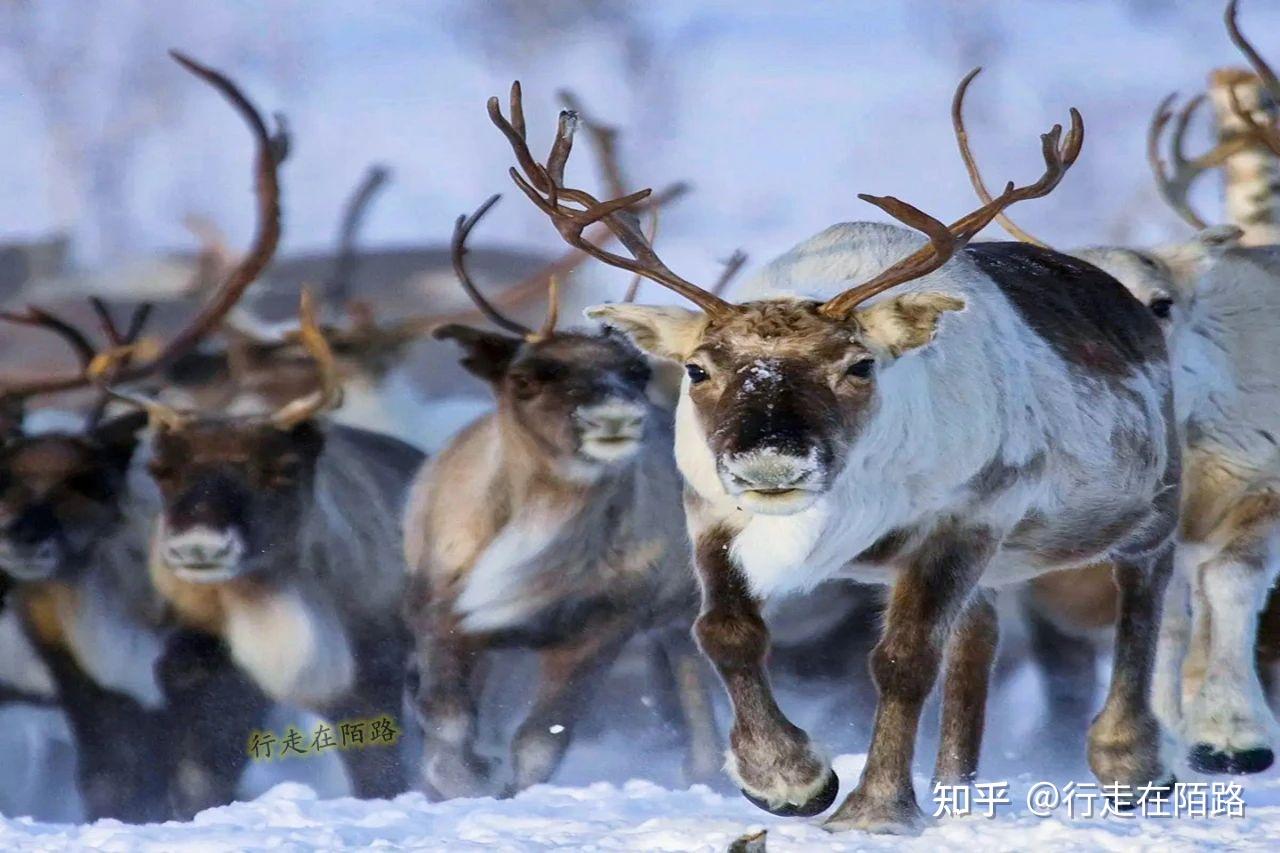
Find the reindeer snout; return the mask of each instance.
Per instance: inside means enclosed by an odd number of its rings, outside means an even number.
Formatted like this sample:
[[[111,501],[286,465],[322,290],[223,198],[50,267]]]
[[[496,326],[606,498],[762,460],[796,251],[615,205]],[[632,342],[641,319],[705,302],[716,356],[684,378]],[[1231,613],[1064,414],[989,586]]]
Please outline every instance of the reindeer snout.
[[[233,531],[225,531],[199,526],[170,535],[165,541],[163,551],[166,562],[176,570],[180,570],[192,580],[213,579],[205,575],[224,575],[235,570],[243,555],[244,549],[240,536]],[[198,577],[191,577],[198,572]]]
[[[608,462],[619,460],[631,456],[637,449],[643,437],[647,412],[644,406],[627,401],[612,401],[605,403],[579,408],[575,414],[583,450],[587,455]]]

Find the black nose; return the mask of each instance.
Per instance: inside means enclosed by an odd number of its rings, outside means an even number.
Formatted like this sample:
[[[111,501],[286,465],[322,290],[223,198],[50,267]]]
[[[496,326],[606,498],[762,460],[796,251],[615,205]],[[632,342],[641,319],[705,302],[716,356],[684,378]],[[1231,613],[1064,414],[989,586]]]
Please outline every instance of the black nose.
[[[38,545],[56,536],[59,529],[57,520],[50,506],[46,504],[40,504],[28,508],[11,523],[5,534],[14,545],[30,547]]]

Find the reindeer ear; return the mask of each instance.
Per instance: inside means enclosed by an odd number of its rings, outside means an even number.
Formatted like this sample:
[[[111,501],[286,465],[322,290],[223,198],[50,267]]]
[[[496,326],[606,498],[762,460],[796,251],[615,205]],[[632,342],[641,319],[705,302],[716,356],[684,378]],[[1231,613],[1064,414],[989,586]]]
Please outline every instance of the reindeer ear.
[[[880,301],[854,315],[869,340],[889,351],[894,357],[929,343],[934,338],[941,315],[946,312],[963,310],[966,302],[956,297],[941,293],[908,293],[897,297]]]
[[[1218,225],[1203,229],[1197,233],[1195,239],[1203,245],[1212,255],[1228,249],[1237,247],[1244,234],[1243,230],[1234,225]]]
[[[655,357],[682,363],[696,347],[707,322],[707,315],[702,312],[670,306],[645,306],[626,303],[611,303],[588,308],[584,313],[587,317],[624,333],[642,350]]]
[[[93,439],[110,463],[122,472],[127,469],[138,444],[140,432],[147,427],[149,418],[147,411],[133,411],[101,423],[93,429]]]
[[[431,335],[437,340],[455,340],[466,352],[460,363],[474,375],[489,382],[498,382],[506,372],[523,342],[515,337],[480,330],[460,324],[447,324],[434,329]]]

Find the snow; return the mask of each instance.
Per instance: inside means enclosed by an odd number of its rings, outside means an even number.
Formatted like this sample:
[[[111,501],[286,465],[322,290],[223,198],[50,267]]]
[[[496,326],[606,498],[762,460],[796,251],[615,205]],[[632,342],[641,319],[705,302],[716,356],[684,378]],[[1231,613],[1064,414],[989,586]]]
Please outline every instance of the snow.
[[[1045,850],[1202,850],[1208,848],[1274,850],[1280,839],[1280,779],[1249,783],[1244,818],[1101,818],[1035,817],[1021,803],[1031,780],[1016,780],[1011,788],[1012,805],[993,820],[980,815],[936,820],[918,836],[906,838],[827,833],[815,821],[773,818],[738,797],[718,795],[703,785],[677,792],[640,779],[621,784],[597,783],[581,787],[538,786],[508,800],[478,799],[431,803],[415,792],[390,800],[321,799],[304,784],[282,783],[255,800],[204,811],[191,822],[131,827],[107,819],[87,826],[43,824],[26,819],[0,819],[0,848],[10,851],[81,849],[155,851],[185,850],[226,851],[393,848],[433,851],[629,850],[652,851],[723,851],[738,837],[766,828],[770,853],[815,850]],[[847,784],[861,769],[862,756],[846,755],[836,759],[835,768]],[[928,780],[919,777],[916,785],[923,790]]]

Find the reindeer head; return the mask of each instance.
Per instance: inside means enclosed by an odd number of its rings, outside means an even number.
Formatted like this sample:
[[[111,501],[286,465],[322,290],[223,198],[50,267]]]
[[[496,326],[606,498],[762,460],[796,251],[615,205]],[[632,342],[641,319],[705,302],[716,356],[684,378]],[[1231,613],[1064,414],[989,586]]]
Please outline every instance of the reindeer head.
[[[455,228],[452,248],[457,277],[482,313],[508,333],[498,333],[456,323],[439,326],[433,333],[436,338],[456,341],[466,352],[461,364],[493,387],[503,424],[527,437],[536,451],[549,456],[564,469],[592,471],[631,459],[641,447],[651,409],[646,393],[652,370],[641,353],[624,338],[612,333],[587,334],[557,331],[557,288],[552,278],[548,317],[542,328],[536,332],[502,315],[478,292],[465,265],[465,241],[474,226],[499,198],[494,195],[469,217],[460,217]]]
[[[566,241],[599,260],[650,279],[687,298],[702,310],[615,304],[588,309],[588,315],[626,332],[643,351],[685,364],[677,437],[678,450],[695,429],[712,458],[720,483],[745,509],[766,514],[791,514],[807,508],[833,484],[850,449],[887,390],[879,379],[887,366],[933,340],[943,313],[964,309],[964,302],[947,292],[915,292],[864,305],[871,298],[899,284],[936,271],[1007,206],[1019,200],[1044,196],[1055,186],[1079,153],[1083,125],[1074,110],[1072,131],[1060,146],[1060,126],[1042,137],[1046,171],[1038,182],[1018,189],[1011,182],[999,197],[949,226],[893,197],[859,196],[928,236],[929,242],[871,279],[824,302],[787,297],[735,305],[673,273],[657,256],[629,208],[648,197],[648,189],[602,203],[582,190],[565,187],[563,177],[578,119],[572,111],[561,112],[557,137],[545,164],[538,163],[529,151],[518,83],[511,92],[511,120],[502,116],[496,97],[489,102],[490,117],[511,143],[520,167],[510,171],[517,185],[551,220]],[[583,229],[603,220],[630,255],[612,253],[583,238]]]
[[[145,415],[133,413],[98,424],[79,434],[52,433],[29,436],[11,433],[0,446],[0,571],[19,581],[35,581],[68,576],[89,564],[95,547],[115,533],[124,522],[123,504],[126,493],[126,475],[142,428],[147,424]]]
[[[297,563],[300,534],[311,504],[317,464],[324,446],[324,434],[315,416],[340,404],[341,394],[331,352],[317,326],[310,294],[303,292],[301,338],[321,369],[320,389],[292,401],[267,417],[189,416],[149,399],[129,398],[147,408],[155,433],[150,471],[161,492],[162,510],[157,539],[158,555],[180,580],[217,584],[248,573],[263,574],[281,564]]]

